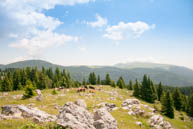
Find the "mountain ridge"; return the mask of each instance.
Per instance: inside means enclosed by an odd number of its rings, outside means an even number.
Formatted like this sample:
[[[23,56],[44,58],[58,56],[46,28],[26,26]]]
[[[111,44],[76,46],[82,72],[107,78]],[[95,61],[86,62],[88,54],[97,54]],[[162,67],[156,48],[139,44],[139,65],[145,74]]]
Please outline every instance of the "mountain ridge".
[[[150,63],[146,63],[144,67],[144,63],[139,64],[139,61],[137,65],[135,61],[136,66],[134,68],[134,63],[129,66],[126,64],[124,65],[116,64],[112,66],[94,66],[96,67],[88,66],[64,66],[51,63],[47,61],[41,60],[24,60],[26,61],[21,61],[12,63],[5,65],[0,65],[1,70],[2,69],[9,68],[24,68],[28,66],[33,67],[37,66],[38,70],[39,68],[40,70],[43,65],[46,69],[52,67],[54,71],[58,66],[62,71],[62,69],[66,69],[67,71],[71,73],[72,78],[75,80],[82,81],[83,77],[87,78],[88,77],[90,72],[95,72],[96,74],[101,76],[101,80],[105,78],[106,73],[108,73],[111,75],[112,79],[117,81],[120,76],[122,76],[127,84],[129,80],[131,80],[135,81],[136,77],[140,80],[142,80],[143,75],[146,74],[150,76],[155,83],[159,83],[161,81],[164,85],[179,86],[193,86],[193,70],[192,70],[188,68],[179,66],[171,65],[160,64]]]

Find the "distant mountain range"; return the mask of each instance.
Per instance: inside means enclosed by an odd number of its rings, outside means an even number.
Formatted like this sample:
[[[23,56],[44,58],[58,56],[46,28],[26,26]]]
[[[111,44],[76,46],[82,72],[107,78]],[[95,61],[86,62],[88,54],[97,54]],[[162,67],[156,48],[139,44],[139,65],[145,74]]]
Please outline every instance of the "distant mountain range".
[[[137,78],[140,80],[142,80],[143,75],[146,74],[150,76],[155,83],[159,83],[161,81],[164,85],[177,86],[193,86],[193,70],[188,68],[179,66],[162,64],[150,63],[135,62],[129,63],[124,63],[126,64],[120,63],[113,66],[95,66],[97,67],[91,66],[64,66],[53,64],[49,62],[41,60],[25,60],[27,61],[22,61],[13,63],[6,65],[0,65],[1,70],[2,69],[11,68],[24,68],[28,66],[33,67],[37,66],[38,70],[39,69],[43,66],[46,68],[52,67],[54,71],[58,66],[61,69],[66,69],[67,71],[71,73],[72,78],[75,80],[82,81],[83,77],[87,78],[90,72],[95,72],[96,74],[101,76],[101,80],[105,78],[106,73],[110,74],[112,79],[117,81],[120,76],[122,76],[127,84],[129,80],[133,80],[133,81]]]

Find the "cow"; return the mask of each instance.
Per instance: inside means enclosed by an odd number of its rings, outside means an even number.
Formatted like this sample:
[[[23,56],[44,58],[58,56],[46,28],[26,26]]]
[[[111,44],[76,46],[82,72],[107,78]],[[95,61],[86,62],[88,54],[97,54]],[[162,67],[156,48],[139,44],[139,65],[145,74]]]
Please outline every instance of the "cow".
[[[93,86],[89,86],[89,89],[91,89],[95,90],[95,87]]]
[[[78,87],[77,92],[85,92],[87,90],[84,88],[79,88]]]

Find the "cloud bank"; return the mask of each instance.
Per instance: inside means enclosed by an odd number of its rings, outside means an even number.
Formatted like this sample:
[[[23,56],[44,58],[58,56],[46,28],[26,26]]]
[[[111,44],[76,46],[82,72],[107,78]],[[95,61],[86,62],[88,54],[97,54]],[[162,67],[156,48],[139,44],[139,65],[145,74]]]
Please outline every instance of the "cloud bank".
[[[4,14],[12,20],[12,23],[14,20],[14,25],[18,25],[17,26],[12,28],[17,28],[17,31],[13,30],[9,30],[7,35],[11,38],[15,40],[15,41],[9,44],[10,47],[19,48],[21,48],[25,50],[30,56],[34,56],[39,55],[42,50],[46,48],[63,44],[67,42],[77,41],[79,37],[63,34],[61,34],[54,32],[55,29],[62,24],[63,24],[60,20],[50,16],[46,16],[43,12],[45,10],[53,9],[57,5],[65,5],[72,6],[76,4],[84,4],[86,3],[96,1],[94,0],[6,0],[2,2],[1,1],[0,6],[4,12]]]
[[[141,21],[136,21],[138,22],[130,22],[126,23],[122,22],[119,22],[118,25],[110,26],[107,27],[105,31],[107,32],[103,35],[103,37],[113,40],[123,40],[127,38],[132,36],[133,37],[137,38],[141,36],[143,33],[147,31],[155,28],[155,24],[151,25],[150,25],[146,23]]]

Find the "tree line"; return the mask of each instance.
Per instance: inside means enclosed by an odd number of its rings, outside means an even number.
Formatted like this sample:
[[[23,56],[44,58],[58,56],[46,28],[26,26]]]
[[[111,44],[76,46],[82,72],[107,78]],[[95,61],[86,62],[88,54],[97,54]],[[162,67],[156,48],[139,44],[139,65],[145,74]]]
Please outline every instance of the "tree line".
[[[161,112],[165,115],[171,118],[174,118],[174,110],[183,111],[187,112],[188,115],[193,117],[193,93],[188,92],[185,87],[181,88],[182,89],[163,86],[160,81],[159,85],[155,85],[151,79],[151,78],[146,75],[145,74],[141,83],[136,79],[134,84],[130,79],[129,84],[125,84],[123,77],[119,77],[118,81],[112,80],[108,72],[103,80],[101,80],[100,75],[96,75],[94,72],[90,73],[88,79],[83,78],[82,82],[75,81],[71,78],[70,73],[66,72],[65,69],[61,70],[57,67],[53,72],[52,68],[46,69],[43,66],[41,70],[39,70],[36,67],[32,68],[28,67],[24,69],[7,69],[3,71],[0,70],[0,91],[7,91],[20,90],[24,89],[27,91],[26,98],[30,95],[34,94],[32,89],[42,89],[62,87],[66,88],[75,87],[79,87],[82,85],[109,85],[115,88],[116,87],[123,89],[133,90],[133,96],[134,96],[143,100],[150,103],[155,103],[155,101],[160,101],[162,105],[162,109]],[[189,93],[189,96],[185,95],[186,92]],[[193,88],[187,88],[189,90]]]

